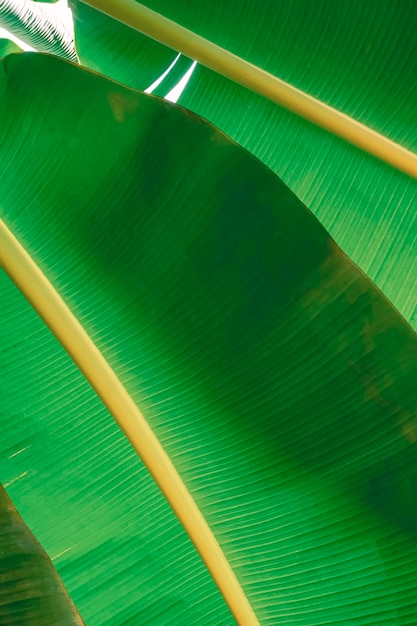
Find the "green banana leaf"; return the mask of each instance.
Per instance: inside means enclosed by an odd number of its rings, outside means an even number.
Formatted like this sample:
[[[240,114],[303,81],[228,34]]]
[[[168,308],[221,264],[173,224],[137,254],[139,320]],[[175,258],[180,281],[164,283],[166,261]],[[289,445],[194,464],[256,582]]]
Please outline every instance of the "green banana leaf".
[[[328,0],[295,0],[288,2],[246,0],[242,2],[163,0],[144,1],[145,5],[329,104],[412,150],[417,151],[417,13],[414,0],[372,2]],[[342,248],[381,289],[411,324],[417,329],[417,255],[415,251],[417,228],[417,182],[268,101],[199,65],[178,102],[210,121],[263,161],[305,202]],[[76,0],[70,0],[74,13],[75,39],[81,63],[136,88],[145,89],[151,80],[139,81],[135,67],[148,66],[150,55],[157,55],[154,42]],[[167,67],[176,54],[174,50],[165,62]],[[162,82],[157,94],[167,94]],[[160,46],[160,56],[166,49]]]
[[[18,54],[3,59],[0,88],[1,215],[70,306],[145,415],[208,522],[262,625],[391,624],[404,626],[417,620],[415,600],[417,574],[416,407],[417,342],[415,333],[365,275],[344,255],[313,215],[265,165],[194,114],[152,96],[139,93],[57,58],[36,54]],[[5,273],[0,276],[2,398],[1,479],[26,522],[44,546],[87,625],[142,624],[233,624],[233,618],[192,544],[147,471],[83,376]]]

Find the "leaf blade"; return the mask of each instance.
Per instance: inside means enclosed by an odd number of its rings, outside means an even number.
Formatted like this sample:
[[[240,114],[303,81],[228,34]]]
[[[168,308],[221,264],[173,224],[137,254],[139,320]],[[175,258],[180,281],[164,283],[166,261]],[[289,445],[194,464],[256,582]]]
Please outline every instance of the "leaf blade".
[[[2,220],[0,220],[0,265],[31,304],[71,357],[116,421],[152,476],[186,531],[217,585],[237,622],[243,626],[259,626],[257,619],[230,565],[193,499],[183,483],[174,466],[141,412],[105,359],[54,288]]]

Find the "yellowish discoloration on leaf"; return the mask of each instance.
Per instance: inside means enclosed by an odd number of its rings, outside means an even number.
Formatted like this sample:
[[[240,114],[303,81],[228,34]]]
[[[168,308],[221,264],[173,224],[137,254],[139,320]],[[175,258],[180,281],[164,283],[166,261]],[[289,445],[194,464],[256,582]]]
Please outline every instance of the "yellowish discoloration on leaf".
[[[112,92],[108,94],[108,101],[114,117],[116,121],[120,122],[124,122],[137,108],[138,104],[135,99],[126,97],[126,95],[118,92]]]

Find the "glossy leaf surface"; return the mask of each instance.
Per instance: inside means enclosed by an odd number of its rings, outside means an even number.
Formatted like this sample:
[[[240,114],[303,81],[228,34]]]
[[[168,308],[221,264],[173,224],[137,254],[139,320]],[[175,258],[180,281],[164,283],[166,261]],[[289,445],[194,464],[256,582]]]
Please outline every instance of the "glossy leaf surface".
[[[134,397],[180,472],[231,563],[262,624],[409,624],[416,620],[416,403],[417,345],[415,333],[337,247],[320,224],[279,179],[261,163],[195,115],[153,97],[139,94],[53,57],[27,54],[9,56],[3,63],[0,108],[1,124],[2,216],[56,286]],[[146,471],[74,365],[8,278],[0,275],[3,459],[3,480],[26,521],[44,545],[88,624],[232,624],[228,610],[187,537]]]
[[[367,3],[357,0],[348,3],[334,0],[279,2],[244,2],[244,11],[240,2],[192,2],[159,0],[144,4],[272,73],[362,122],[413,151],[417,151],[417,131],[415,111],[417,107],[417,14],[414,1]],[[417,308],[415,296],[417,292],[417,182],[258,96],[202,67],[198,67],[179,102],[212,122],[274,170],[309,207],[344,250],[377,284],[413,326],[417,328]],[[88,26],[76,18],[75,27],[82,63],[89,65],[99,59],[101,71],[142,90],[148,84],[137,82],[128,67],[146,61],[151,48],[146,46],[144,37],[125,28],[125,32],[137,37],[137,44],[124,49],[122,34],[114,40],[111,20],[102,25],[100,14],[73,0],[88,17]],[[129,60],[111,65],[106,63],[107,54],[123,54],[129,54]],[[86,55],[82,55],[82,48],[89,41],[95,41]],[[153,50],[156,43],[148,41]]]

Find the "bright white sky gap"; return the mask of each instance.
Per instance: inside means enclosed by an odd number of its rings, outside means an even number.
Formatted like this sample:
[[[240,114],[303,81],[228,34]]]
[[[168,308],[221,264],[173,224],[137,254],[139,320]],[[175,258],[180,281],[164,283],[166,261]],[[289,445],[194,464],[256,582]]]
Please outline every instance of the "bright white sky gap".
[[[71,31],[73,30],[72,15],[71,11],[68,7],[67,0],[58,0],[55,4],[43,3],[48,12],[60,18],[65,23]],[[5,38],[11,40],[15,43],[22,49],[26,51],[34,51],[36,50],[13,35],[3,28],[0,28],[0,38]]]
[[[54,4],[45,3],[47,10],[58,17],[67,24],[70,30],[73,30],[72,18],[72,14],[67,4],[67,0],[59,0]],[[195,60],[176,86],[175,85],[164,98],[171,102],[176,103],[184,90],[197,64]],[[0,38],[4,38],[9,39],[16,43],[20,48],[26,51],[34,51],[36,50],[10,33],[5,28],[0,28]],[[181,55],[179,53],[172,63],[163,74],[152,83],[145,91],[147,93],[152,93],[153,90],[156,89],[173,68]]]

